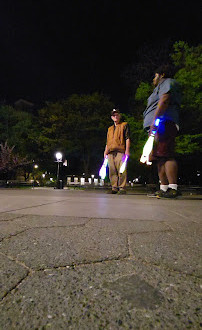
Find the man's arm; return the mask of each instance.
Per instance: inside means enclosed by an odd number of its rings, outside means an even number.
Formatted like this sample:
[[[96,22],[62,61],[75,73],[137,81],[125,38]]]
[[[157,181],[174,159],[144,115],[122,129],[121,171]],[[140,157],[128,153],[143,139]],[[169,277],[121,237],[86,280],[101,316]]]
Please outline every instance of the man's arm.
[[[125,154],[129,156],[130,156],[130,140],[129,137],[126,141],[126,147]]]
[[[170,100],[170,95],[171,94],[167,93],[161,96],[157,106],[156,110],[154,114],[153,121],[150,127],[150,135],[155,126],[154,124],[156,119],[163,115],[165,112],[169,104]]]

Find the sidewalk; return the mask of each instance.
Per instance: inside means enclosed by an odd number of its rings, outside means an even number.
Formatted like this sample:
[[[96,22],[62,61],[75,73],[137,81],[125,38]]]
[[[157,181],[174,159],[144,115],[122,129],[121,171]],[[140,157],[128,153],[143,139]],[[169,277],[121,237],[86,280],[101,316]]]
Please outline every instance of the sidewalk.
[[[149,198],[145,194],[108,195],[103,191],[36,189],[0,189],[0,282],[0,329],[6,330],[15,329],[23,330],[36,329],[154,329],[199,329],[202,321],[200,299],[202,285],[201,280],[201,222],[202,196],[187,196],[178,200],[168,200]]]

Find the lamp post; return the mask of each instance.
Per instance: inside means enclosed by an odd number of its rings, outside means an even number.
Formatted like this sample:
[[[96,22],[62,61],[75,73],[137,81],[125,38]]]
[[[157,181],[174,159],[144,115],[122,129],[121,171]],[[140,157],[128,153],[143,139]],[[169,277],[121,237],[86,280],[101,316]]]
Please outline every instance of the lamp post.
[[[35,172],[38,168],[39,166],[36,164],[34,164],[33,169],[33,187],[34,189],[35,177]]]
[[[57,163],[58,163],[57,168],[57,177],[56,188],[59,189],[63,189],[63,184],[61,179],[60,181],[60,163],[62,162],[62,158],[63,156],[61,152],[57,152],[55,155]]]

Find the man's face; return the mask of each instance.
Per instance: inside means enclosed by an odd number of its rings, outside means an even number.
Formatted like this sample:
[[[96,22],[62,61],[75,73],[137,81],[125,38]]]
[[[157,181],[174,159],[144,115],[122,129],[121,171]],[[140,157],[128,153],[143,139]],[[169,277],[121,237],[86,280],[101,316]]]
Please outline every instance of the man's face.
[[[120,117],[121,117],[119,113],[114,113],[111,117],[115,124],[118,124],[120,121]]]
[[[160,81],[164,76],[164,74],[155,73],[155,76],[153,80],[153,85],[156,86],[157,86]]]

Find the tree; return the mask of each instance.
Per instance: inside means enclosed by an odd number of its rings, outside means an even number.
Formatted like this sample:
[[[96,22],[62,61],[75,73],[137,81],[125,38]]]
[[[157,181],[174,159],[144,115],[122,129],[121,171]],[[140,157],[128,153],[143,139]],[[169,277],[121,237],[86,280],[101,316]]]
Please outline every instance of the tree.
[[[17,169],[30,163],[26,158],[23,158],[17,154],[14,153],[14,150],[15,146],[9,147],[7,141],[3,144],[2,142],[0,145],[0,172],[4,174],[4,175],[8,180],[8,176],[12,176],[16,171]]]
[[[38,129],[37,128],[37,121],[33,115],[29,113],[22,111],[15,110],[12,106],[4,105],[0,107],[0,141],[3,143],[8,142],[8,145],[15,145],[15,152],[22,156],[28,159],[32,159],[36,156],[37,152],[37,147],[35,142],[37,134]]]
[[[134,62],[128,65],[123,72],[122,76],[129,88],[131,94],[129,100],[129,112],[139,116],[142,114],[143,108],[141,102],[137,102],[138,99],[134,99],[140,84],[143,89],[148,89],[147,85],[151,91],[151,85],[152,78],[154,74],[155,69],[161,65],[170,61],[170,54],[172,50],[173,42],[170,38],[165,40],[156,41],[158,42],[145,43],[139,48],[134,59]],[[144,104],[147,99],[148,98],[144,98]]]
[[[182,92],[181,119],[181,130],[183,134],[196,134],[200,133],[201,128],[202,124],[202,102],[201,104],[202,94],[201,88],[202,84],[202,44],[195,47],[191,47],[183,41],[180,41],[175,43],[173,47],[175,49],[171,55],[174,63],[178,70],[175,77],[180,84],[182,88]]]
[[[98,172],[99,167],[102,160],[105,143],[107,127],[110,125],[110,113],[113,107],[113,104],[108,98],[101,94],[94,93],[90,95],[72,95],[66,100],[54,103],[47,103],[45,107],[39,111],[39,122],[41,127],[41,131],[38,139],[38,143],[42,157],[52,159],[55,151],[59,150],[63,152],[70,165],[69,171],[76,172],[77,174],[82,173],[90,174],[90,172]]]

